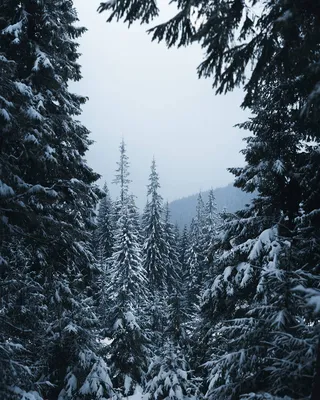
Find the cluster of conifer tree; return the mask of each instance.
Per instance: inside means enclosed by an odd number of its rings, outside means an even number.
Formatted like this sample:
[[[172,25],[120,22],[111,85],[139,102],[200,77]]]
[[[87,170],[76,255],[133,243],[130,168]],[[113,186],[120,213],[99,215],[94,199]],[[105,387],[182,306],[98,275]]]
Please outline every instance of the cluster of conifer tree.
[[[148,199],[141,220],[135,204],[135,199],[129,189],[129,164],[124,141],[120,146],[120,158],[114,182],[119,185],[119,196],[115,203],[111,200],[107,186],[103,186],[106,196],[100,203],[97,220],[97,227],[92,238],[92,251],[102,275],[96,291],[96,295],[101,321],[100,340],[107,341],[104,351],[110,370],[114,391],[126,396],[134,393],[137,387],[153,398],[195,398],[201,396],[202,376],[196,376],[191,370],[194,334],[199,324],[198,320],[201,289],[206,278],[207,268],[207,255],[214,242],[219,221],[213,191],[210,191],[208,201],[204,204],[200,193],[199,195],[196,215],[189,230],[186,226],[181,235],[178,228],[171,223],[168,202],[165,206],[159,191],[160,187],[155,161],[152,161],[151,171],[147,188]]]
[[[200,195],[196,215],[190,227],[178,235],[159,192],[159,178],[153,161],[148,188],[148,201],[141,220],[129,187],[128,160],[123,142],[115,181],[121,192],[115,203],[95,183],[99,177],[88,166],[84,158],[90,144],[89,131],[76,119],[86,98],[69,92],[68,82],[81,79],[76,40],[86,29],[76,26],[77,16],[72,0],[0,0],[0,366],[0,398],[6,400],[100,400],[128,396],[139,386],[152,400],[202,398],[227,400],[320,399],[319,291],[320,205],[320,93],[319,86],[320,0],[176,0],[178,13],[169,21],[152,29],[153,39],[164,40],[168,46],[184,46],[198,40],[205,52],[205,59],[199,67],[199,76],[212,77],[219,93],[227,92],[242,84],[245,92],[243,106],[251,111],[252,117],[240,127],[250,132],[244,152],[246,163],[243,168],[232,168],[236,185],[246,191],[259,193],[248,208],[235,213],[217,215],[213,196],[204,206]],[[108,20],[123,19],[130,24],[137,20],[148,24],[159,12],[156,0],[112,0],[101,4],[100,11],[109,13]],[[98,218],[95,211],[99,202]]]

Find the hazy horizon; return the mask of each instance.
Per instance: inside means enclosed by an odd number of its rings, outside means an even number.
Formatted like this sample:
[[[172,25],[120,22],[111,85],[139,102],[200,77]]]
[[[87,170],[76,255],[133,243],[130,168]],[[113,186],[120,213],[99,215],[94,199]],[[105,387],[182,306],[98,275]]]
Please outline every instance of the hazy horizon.
[[[118,147],[123,136],[126,143],[131,166],[132,191],[137,197],[138,207],[145,205],[146,190],[152,157],[156,158],[161,186],[161,193],[165,200],[170,201],[213,188],[224,186],[232,182],[234,177],[225,168],[243,165],[243,156],[238,152],[245,146],[241,139],[246,133],[232,126],[246,119],[246,114],[239,108],[244,93],[239,90],[224,96],[215,96],[211,80],[198,79],[196,69],[202,58],[202,52],[198,44],[188,48],[168,50],[163,43],[159,44],[152,42],[150,36],[146,34],[146,26],[134,25],[129,29],[122,23],[105,23],[106,15],[97,13],[98,2],[88,2],[84,0],[74,0],[81,24],[89,29],[80,40],[80,49],[83,80],[70,86],[72,90],[89,97],[89,101],[84,107],[80,119],[91,132],[91,137],[95,142],[86,157],[90,166],[103,176],[100,183],[107,182],[112,195],[116,197],[117,189],[111,184],[119,155]],[[169,7],[162,7],[162,19],[167,19],[171,12]]]

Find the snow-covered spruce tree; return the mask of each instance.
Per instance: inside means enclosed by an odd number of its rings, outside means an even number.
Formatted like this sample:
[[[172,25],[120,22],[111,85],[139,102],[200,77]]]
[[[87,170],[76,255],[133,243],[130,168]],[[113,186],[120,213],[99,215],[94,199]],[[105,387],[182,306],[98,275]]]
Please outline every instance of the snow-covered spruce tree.
[[[300,212],[301,194],[297,181],[298,161],[301,153],[299,135],[294,131],[295,109],[288,110],[282,98],[286,86],[282,86],[285,80],[276,79],[273,86],[261,88],[264,98],[257,105],[255,118],[243,125],[254,134],[248,138],[245,153],[247,164],[244,168],[231,170],[237,176],[236,185],[248,191],[258,190],[259,194],[249,209],[238,214],[238,218],[231,218],[219,233],[212,268],[212,277],[203,298],[202,310],[204,331],[204,339],[212,352],[211,360],[207,364],[209,371],[209,385],[207,394],[208,398],[257,398],[274,396],[298,399],[307,398],[310,394],[313,361],[315,348],[313,328],[303,303],[292,290],[300,280],[298,272],[301,267],[296,261],[296,240],[295,221]]]
[[[163,200],[158,191],[160,187],[158,173],[157,173],[155,160],[153,159],[151,167],[151,172],[149,178],[149,183],[147,190],[148,200],[143,214],[142,225],[144,236],[143,262],[145,270],[147,271],[148,277],[151,287],[157,290],[166,290],[167,276],[166,266],[167,258],[167,247],[163,216]]]
[[[303,158],[301,174],[301,183],[303,198],[301,205],[302,212],[300,217],[296,219],[297,229],[297,235],[295,243],[295,249],[296,265],[301,266],[296,272],[300,278],[297,293],[306,301],[308,306],[315,309],[311,315],[306,312],[305,315],[310,324],[314,325],[315,342],[317,342],[316,357],[316,361],[314,371],[313,385],[311,399],[314,400],[320,396],[320,334],[318,321],[319,315],[319,295],[320,285],[319,274],[320,262],[319,255],[317,250],[320,244],[320,214],[319,210],[320,198],[319,186],[320,182],[320,175],[317,166],[319,159],[319,144],[314,144],[305,147],[304,151],[299,155]]]
[[[64,274],[60,275],[59,281],[52,289],[52,311],[56,311],[52,317],[48,329],[48,342],[45,349],[48,353],[48,371],[52,377],[50,381],[60,383],[63,379],[65,383],[63,389],[53,387],[46,396],[50,400],[72,400],[76,398],[88,400],[93,399],[102,399],[114,393],[109,376],[109,370],[103,358],[103,349],[98,340],[97,333],[100,326],[98,318],[95,313],[95,305],[92,298],[87,296],[88,288],[82,283],[86,281],[86,277],[79,273],[72,280]],[[82,267],[79,261],[73,268]],[[83,291],[83,296],[78,292]]]
[[[291,291],[296,282],[293,274],[288,273],[291,260],[289,239],[279,236],[278,226],[263,230],[258,238],[248,239],[233,248],[229,254],[225,252],[220,257],[215,259],[216,267],[221,267],[222,273],[217,274],[211,286],[205,293],[201,311],[205,314],[204,323],[204,344],[213,352],[208,363],[209,377],[208,398],[216,398],[227,399],[254,392],[258,398],[262,395],[282,396],[289,395],[293,398],[304,398],[308,392],[309,384],[304,377],[310,375],[313,353],[313,338],[312,331],[303,319],[303,309]]]
[[[158,173],[157,173],[155,160],[153,159],[151,167],[151,171],[149,179],[149,184],[147,188],[148,200],[142,218],[143,242],[143,266],[147,273],[151,295],[148,310],[150,328],[154,337],[153,342],[156,346],[160,346],[164,339],[163,334],[165,329],[167,316],[166,313],[166,304],[168,296],[167,282],[168,248],[165,231],[163,217],[163,200],[158,191],[160,187]]]
[[[166,328],[166,335],[183,349],[185,357],[188,357],[190,352],[191,339],[190,335],[191,323],[193,316],[192,309],[188,307],[189,303],[188,298],[189,293],[183,269],[179,259],[179,244],[175,238],[173,227],[170,222],[170,215],[167,203],[165,217],[165,232],[167,237],[166,241],[168,245],[168,260],[174,273],[175,274],[168,274],[175,283],[171,283],[168,280],[168,320]],[[188,245],[185,241],[184,246]]]
[[[110,237],[108,233],[104,239],[112,239],[107,241],[107,254],[102,254],[96,248],[94,254],[97,262],[96,264],[103,272],[100,276],[99,286],[97,294],[98,306],[98,311],[101,322],[101,332],[102,336],[107,335],[111,323],[109,320],[110,314],[108,309],[112,302],[113,290],[111,282],[111,273],[110,258],[113,252],[114,237],[113,236],[119,220],[121,216],[123,205],[128,206],[130,177],[129,166],[129,160],[124,139],[122,139],[119,146],[119,150],[120,156],[117,162],[117,168],[115,172],[115,177],[112,183],[118,185],[119,189],[119,197],[113,202],[111,202],[109,191],[106,191],[107,196],[105,199],[105,206],[102,199],[101,221],[103,226],[104,224],[109,229],[103,229],[104,232],[110,232]],[[93,244],[97,247],[98,242],[97,238],[99,231],[99,226],[93,236]],[[107,211],[108,216],[104,213]],[[132,220],[136,221],[136,217]]]
[[[201,239],[202,241],[202,246],[204,254],[205,259],[209,250],[213,244],[217,229],[220,223],[220,218],[218,213],[214,193],[212,188],[209,192],[208,200],[205,206],[204,215],[204,220]],[[206,272],[204,270],[204,275]]]
[[[103,321],[102,332],[107,333],[111,322],[108,319],[109,313],[107,303],[109,300],[109,305],[111,305],[113,294],[113,290],[111,280],[111,270],[110,259],[113,253],[114,237],[114,231],[117,229],[118,223],[122,214],[122,210],[125,205],[126,209],[130,203],[131,206],[129,212],[133,212],[135,214],[134,196],[129,196],[130,175],[129,168],[129,160],[124,139],[122,139],[119,146],[119,150],[120,156],[117,162],[117,168],[115,172],[115,177],[112,183],[118,185],[119,189],[119,196],[110,206],[110,202],[108,208],[111,212],[108,223],[113,231],[112,234],[112,247],[108,249],[109,254],[108,258],[103,257],[102,262],[98,263],[100,268],[104,269],[104,271],[98,295],[99,301],[99,314]],[[136,231],[139,231],[139,223],[136,216],[132,215]]]
[[[175,293],[171,293],[168,302],[168,313],[166,329],[163,333],[164,340],[159,350],[151,360],[146,377],[145,393],[152,399],[170,399],[174,400],[191,399],[200,399],[201,397],[196,379],[194,378],[188,362],[189,350],[189,339],[186,324],[189,316],[184,305],[181,288],[176,288]]]
[[[5,393],[14,388],[16,395],[10,394],[9,398],[22,398],[24,389],[36,390],[47,399],[65,398],[79,396],[87,376],[98,360],[98,345],[92,332],[97,318],[90,312],[88,293],[90,282],[90,257],[85,244],[89,238],[88,230],[93,226],[94,209],[101,192],[92,185],[98,177],[85,163],[84,156],[90,143],[87,129],[74,119],[80,112],[85,98],[68,92],[68,81],[81,79],[76,40],[85,30],[74,26],[77,18],[72,1],[8,1],[0,5],[1,19],[0,51],[3,68],[1,74],[1,142],[0,191],[1,227],[2,281],[8,279],[15,251],[6,250],[8,244],[19,243],[29,251],[21,250],[22,254],[30,254],[29,261],[21,259],[19,279],[25,293],[19,301],[20,310],[31,310],[36,328],[32,338],[17,321],[12,320],[24,339],[16,341],[29,352],[25,359],[33,361],[27,383],[22,376],[28,376],[27,369],[13,371],[8,362],[2,389]],[[8,342],[14,335],[8,331],[4,333],[4,342]],[[104,395],[92,389],[91,399]],[[39,289],[38,295],[31,295],[35,288]],[[8,290],[16,290],[15,286],[8,285]]]
[[[129,181],[128,158],[125,153],[125,146],[123,140],[120,147],[120,158],[115,183],[120,184],[120,197],[116,203],[117,217],[112,255],[108,261],[110,272],[110,282],[108,286],[111,308],[109,312],[107,332],[113,342],[109,347],[108,354],[114,387],[124,395],[132,394],[137,384],[142,384],[143,373],[147,370],[148,344],[143,325],[144,321],[141,315],[142,309],[146,302],[147,294],[147,283],[146,272],[142,266],[139,224],[139,217],[133,195],[129,195]]]
[[[181,266],[177,246],[167,204],[165,215],[164,228],[164,238],[166,245],[163,249],[167,264],[166,270],[168,274],[168,281],[162,285],[168,284],[166,291],[155,288],[155,293],[157,300],[156,306],[150,311],[155,314],[154,319],[159,315],[158,320],[162,321],[163,326],[160,331],[157,325],[152,327],[160,337],[160,341],[156,334],[156,347],[154,350],[155,354],[150,363],[146,377],[146,384],[145,393],[152,399],[186,399],[190,398],[197,393],[197,387],[192,376],[187,360],[189,340],[188,335],[187,322],[190,318],[185,303]],[[160,299],[166,294],[166,302]],[[155,166],[153,163],[152,172],[155,172]],[[170,283],[170,280],[174,280],[174,284]]]
[[[141,323],[143,320],[140,315],[142,307],[145,303],[147,295],[147,284],[146,273],[142,266],[141,255],[141,249],[139,241],[139,233],[136,228],[130,209],[129,203],[123,205],[116,229],[115,234],[115,242],[112,256],[110,260],[111,276],[111,282],[110,287],[113,293],[112,302],[112,308],[110,311],[110,320],[112,323],[110,330],[112,342],[109,354],[114,386],[119,389],[125,395],[131,394],[137,384],[141,384],[143,373],[147,367],[147,341]]]
[[[168,337],[162,349],[161,355],[157,355],[152,361],[149,366],[146,385],[145,392],[149,397],[148,398],[156,400],[176,400],[199,399],[201,398],[191,372],[185,358],[184,353],[178,344],[174,344]]]
[[[127,155],[126,146],[123,138],[119,146],[120,154],[120,158],[117,163],[117,167],[115,177],[113,183],[118,185],[120,193],[119,194],[119,205],[120,209],[127,201],[129,192],[129,185],[131,181],[129,178],[130,173],[129,172],[129,159]]]
[[[1,255],[7,259],[2,261],[0,279],[1,279],[0,290],[1,307],[0,320],[0,368],[1,372],[0,385],[0,397],[5,400],[18,399],[25,396],[33,400],[42,398],[38,392],[39,387],[35,383],[35,378],[41,370],[41,364],[37,355],[38,348],[42,345],[41,340],[45,333],[43,300],[44,296],[43,288],[34,280],[34,272],[32,266],[32,259],[31,248],[27,246],[22,239],[11,238],[11,242],[5,245],[2,241]]]
[[[291,152],[292,167],[290,173],[284,172],[286,183],[280,191],[274,186],[269,188],[274,203],[280,204],[285,211],[285,222],[279,225],[279,230],[282,235],[291,237],[290,265],[287,270],[290,280],[290,290],[296,285],[316,288],[319,284],[318,274],[319,270],[319,256],[316,250],[320,242],[319,204],[320,200],[319,183],[319,172],[316,166],[319,161],[319,144],[320,131],[319,126],[310,113],[306,114],[302,122],[301,115],[302,111],[298,105],[294,107],[285,107],[289,99],[293,104],[292,81],[284,76],[282,82],[276,74],[278,86],[273,85],[269,102],[262,103],[263,107],[259,107],[259,113],[253,123],[245,126],[251,129],[262,129],[266,122],[274,130],[283,131],[273,138],[278,140],[275,155],[279,159],[274,161],[275,168],[286,169]],[[290,375],[291,387],[283,392],[288,395],[292,390],[297,397],[300,391],[301,395],[309,396],[311,385],[310,380],[301,378],[302,372],[309,378],[312,373],[312,363],[315,359],[316,345],[319,334],[316,328],[318,319],[304,306],[302,298],[295,291],[295,298],[296,318],[303,322],[305,329],[290,335],[279,335],[276,342],[277,354],[279,358],[287,359],[287,354],[291,355],[290,363],[279,362],[274,369],[274,386],[286,385]],[[314,371],[314,388],[320,372]],[[259,150],[264,147],[266,138],[262,137]],[[267,175],[268,166],[264,164],[262,175]],[[255,153],[251,150],[248,154],[252,163]],[[301,105],[305,100],[306,94],[301,92]],[[315,141],[310,145],[306,145],[305,141]],[[279,348],[285,353],[279,356]],[[250,147],[258,147],[257,142]],[[248,179],[245,175],[241,183]],[[298,340],[300,340],[300,346],[297,351]],[[276,113],[272,107],[276,106]],[[292,150],[296,146],[296,153]],[[249,171],[249,178],[253,177]]]
[[[114,180],[113,179],[112,183],[118,185],[119,189],[119,195],[113,205],[111,222],[115,228],[119,219],[121,214],[121,210],[124,204],[127,204],[128,200],[129,192],[129,187],[131,180],[129,177],[130,175],[129,168],[130,164],[129,162],[129,158],[127,154],[126,145],[123,138],[119,146],[120,157],[117,163],[117,167]]]
[[[158,350],[149,363],[148,370],[146,376],[145,393],[152,399],[170,399],[174,400],[191,399],[200,399],[201,397],[196,379],[193,376],[191,369],[187,360],[189,353],[189,340],[186,325],[188,317],[181,294],[182,290],[176,287],[175,292],[170,294],[167,311],[168,312],[166,328],[162,334],[164,339],[159,351]]]

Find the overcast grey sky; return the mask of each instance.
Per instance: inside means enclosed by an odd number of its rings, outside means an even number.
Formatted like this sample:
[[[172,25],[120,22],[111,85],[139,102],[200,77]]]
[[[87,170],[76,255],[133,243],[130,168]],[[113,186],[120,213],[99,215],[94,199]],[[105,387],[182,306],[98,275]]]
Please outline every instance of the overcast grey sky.
[[[239,108],[243,92],[237,91],[225,96],[216,96],[209,80],[201,80],[197,78],[196,68],[203,58],[201,48],[197,45],[188,48],[167,50],[163,43],[151,42],[150,36],[145,33],[147,26],[134,25],[130,29],[122,23],[106,24],[106,14],[98,14],[96,10],[100,2],[95,0],[74,0],[82,26],[88,27],[88,31],[80,40],[80,49],[83,80],[70,88],[89,97],[89,102],[84,106],[81,120],[92,132],[91,136],[95,143],[91,148],[87,156],[88,163],[107,181],[112,194],[116,195],[116,189],[111,184],[119,155],[118,148],[122,135],[126,143],[131,165],[132,192],[138,197],[138,205],[142,207],[145,201],[146,188],[152,157],[155,156],[159,172],[163,198],[170,201],[199,191],[222,186],[231,182],[234,178],[226,171],[227,167],[243,165],[243,157],[239,152],[244,146],[242,138],[246,133],[232,126],[246,119],[246,114]],[[170,7],[163,5],[161,19],[167,19],[172,12]]]

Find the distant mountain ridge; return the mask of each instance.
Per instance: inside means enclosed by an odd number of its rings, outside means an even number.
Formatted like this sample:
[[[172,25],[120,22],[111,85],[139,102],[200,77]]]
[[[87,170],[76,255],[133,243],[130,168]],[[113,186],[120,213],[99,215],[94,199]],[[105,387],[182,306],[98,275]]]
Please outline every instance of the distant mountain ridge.
[[[234,187],[232,183],[226,186],[214,189],[214,193],[216,200],[218,211],[221,212],[225,207],[228,212],[234,212],[244,208],[255,196],[254,194],[244,192],[238,188]],[[198,193],[171,202],[169,206],[171,214],[171,219],[173,223],[177,223],[181,229],[185,225],[189,226],[193,217],[196,215],[196,209]],[[204,202],[207,202],[209,191],[201,192]]]

